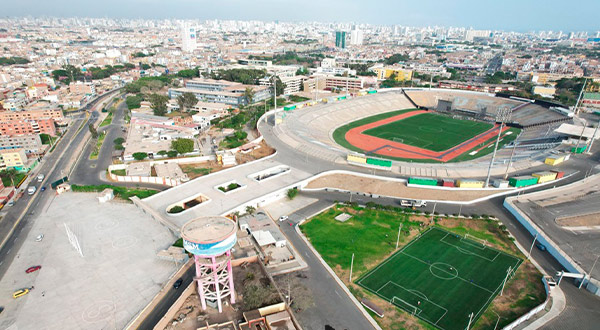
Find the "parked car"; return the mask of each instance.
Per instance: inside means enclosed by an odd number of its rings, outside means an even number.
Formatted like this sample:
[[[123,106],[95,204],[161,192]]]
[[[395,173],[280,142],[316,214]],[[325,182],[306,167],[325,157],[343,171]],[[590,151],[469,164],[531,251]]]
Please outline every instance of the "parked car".
[[[546,251],[546,249],[545,245],[539,242],[538,243],[537,241],[536,246],[540,251]]]
[[[13,294],[13,298],[17,298],[25,295],[29,293],[30,291],[29,289],[25,288],[24,289],[20,289],[14,292]]]
[[[13,206],[15,204],[14,200],[10,200],[7,204],[9,206]]]
[[[46,190],[46,186],[42,186],[41,189],[42,192]]]
[[[284,215],[280,217],[279,220],[281,222],[285,221],[289,219],[289,217],[285,215]]]
[[[35,240],[37,242],[41,242],[43,240],[44,236],[45,235],[41,234],[37,236]]]
[[[36,271],[41,269],[43,267],[40,265],[36,265],[38,266],[33,266],[28,268],[25,272],[28,273],[32,273]]]
[[[180,278],[178,280],[174,282],[173,286],[176,290],[177,289],[182,285],[183,280],[184,279]]]

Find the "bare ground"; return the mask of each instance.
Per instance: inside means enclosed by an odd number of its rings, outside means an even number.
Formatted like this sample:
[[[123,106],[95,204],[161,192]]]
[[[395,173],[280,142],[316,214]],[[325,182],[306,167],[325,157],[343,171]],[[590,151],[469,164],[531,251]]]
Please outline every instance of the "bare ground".
[[[557,218],[556,223],[560,226],[567,227],[590,226],[600,226],[600,213],[595,213],[581,216],[577,216],[558,219]]]
[[[340,189],[401,198],[406,198],[434,200],[468,201],[505,191],[504,189],[496,189],[487,191],[469,190],[462,190],[458,189],[452,190],[445,190],[407,187],[405,183],[399,182],[393,182],[385,180],[366,178],[358,176],[345,174],[331,174],[316,179],[310,182],[306,188],[312,189],[329,188]]]

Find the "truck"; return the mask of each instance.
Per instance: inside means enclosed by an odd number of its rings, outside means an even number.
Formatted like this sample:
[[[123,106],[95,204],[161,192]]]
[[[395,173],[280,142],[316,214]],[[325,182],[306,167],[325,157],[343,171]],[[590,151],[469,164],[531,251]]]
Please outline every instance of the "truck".
[[[27,189],[27,191],[28,195],[32,195],[36,192],[37,188],[34,186],[29,186]]]
[[[43,174],[39,174],[37,177],[37,182],[42,182],[45,177],[45,175]]]
[[[400,205],[403,207],[408,207],[413,208],[420,207],[424,207],[427,205],[426,201],[418,200],[401,200]]]

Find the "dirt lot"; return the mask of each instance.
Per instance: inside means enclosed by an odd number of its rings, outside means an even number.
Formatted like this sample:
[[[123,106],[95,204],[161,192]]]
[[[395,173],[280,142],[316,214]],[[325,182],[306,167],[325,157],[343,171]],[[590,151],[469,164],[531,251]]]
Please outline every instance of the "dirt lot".
[[[259,144],[260,148],[255,149],[250,152],[245,154],[240,152],[236,154],[236,159],[238,164],[242,164],[268,156],[274,153],[276,150],[271,147],[264,141]]]
[[[567,227],[590,226],[600,226],[600,213],[591,214],[582,216],[569,217],[565,218],[557,219],[556,222],[559,226]]]
[[[380,195],[405,198],[436,200],[468,201],[498,193],[507,190],[503,189],[496,189],[487,191],[467,190],[462,190],[458,189],[452,190],[444,190],[407,187],[405,183],[366,178],[358,176],[345,174],[333,174],[321,177],[310,182],[306,188],[334,188]]]

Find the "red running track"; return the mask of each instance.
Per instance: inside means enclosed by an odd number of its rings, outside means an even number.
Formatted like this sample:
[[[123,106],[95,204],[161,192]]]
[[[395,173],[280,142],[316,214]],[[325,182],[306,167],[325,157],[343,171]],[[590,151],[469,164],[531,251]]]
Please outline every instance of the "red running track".
[[[499,125],[495,125],[493,128],[474,137],[456,146],[441,152],[437,152],[409,145],[364,134],[363,132],[370,129],[427,112],[423,110],[408,112],[351,129],[345,134],[345,140],[352,145],[365,151],[379,155],[398,158],[415,159],[431,159],[446,162],[455,158],[474,148],[498,134]],[[504,127],[503,132],[510,128]]]

